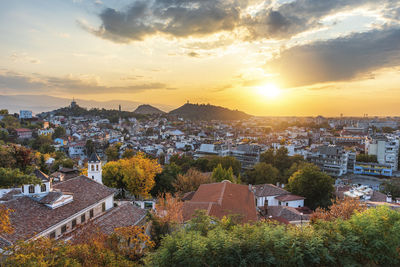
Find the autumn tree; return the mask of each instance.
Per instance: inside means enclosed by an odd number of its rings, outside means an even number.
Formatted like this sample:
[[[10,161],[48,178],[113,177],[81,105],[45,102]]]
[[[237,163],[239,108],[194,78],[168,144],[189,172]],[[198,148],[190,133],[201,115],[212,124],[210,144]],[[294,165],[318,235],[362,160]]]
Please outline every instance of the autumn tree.
[[[9,217],[10,213],[13,212],[12,210],[3,205],[0,205],[0,235],[5,234],[10,234],[13,232],[13,228]]]
[[[142,153],[138,153],[136,156],[129,158],[107,163],[103,169],[103,181],[105,185],[129,191],[132,195],[147,197],[154,184],[154,177],[163,170],[156,160],[149,159]]]
[[[195,191],[196,191],[201,184],[204,184],[213,182],[213,181],[210,175],[205,174],[194,169],[189,169],[185,175],[180,174],[178,175],[176,180],[173,184],[174,187],[176,191],[177,192],[181,195],[188,192]]]
[[[358,199],[354,198],[346,198],[342,199],[336,199],[334,203],[330,207],[326,209],[321,208],[317,208],[310,218],[310,222],[315,222],[318,220],[332,221],[336,219],[340,218],[344,220],[348,220],[356,212],[361,212],[367,209],[367,206]]]

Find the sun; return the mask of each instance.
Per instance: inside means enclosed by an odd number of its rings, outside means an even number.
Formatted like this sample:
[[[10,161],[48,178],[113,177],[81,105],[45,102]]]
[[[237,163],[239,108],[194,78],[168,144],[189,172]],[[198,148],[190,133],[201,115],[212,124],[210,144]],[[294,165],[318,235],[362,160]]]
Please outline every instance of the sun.
[[[268,84],[258,87],[258,92],[262,95],[268,98],[272,99],[276,98],[281,94],[281,90],[274,84]]]

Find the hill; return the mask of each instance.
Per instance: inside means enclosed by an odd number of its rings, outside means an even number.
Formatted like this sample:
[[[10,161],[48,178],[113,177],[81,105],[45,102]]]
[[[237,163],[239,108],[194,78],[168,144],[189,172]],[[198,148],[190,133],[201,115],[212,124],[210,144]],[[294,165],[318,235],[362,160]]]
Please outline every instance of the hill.
[[[246,119],[252,116],[241,111],[235,110],[231,110],[223,107],[206,104],[195,104],[187,103],[182,106],[176,109],[169,112],[170,115],[175,115],[186,119],[199,120],[235,120]]]
[[[139,106],[135,109],[134,113],[139,114],[149,115],[154,114],[164,114],[165,112],[157,108],[147,104],[144,104]]]
[[[4,109],[8,109],[11,113],[18,112],[22,109],[23,110],[31,110],[35,114],[52,110],[67,106],[71,103],[72,98],[67,98],[57,97],[45,95],[0,95],[0,106]],[[132,101],[128,100],[117,100],[102,101],[92,100],[76,99],[76,102],[82,107],[89,109],[94,108],[103,109],[118,109],[118,106],[121,105],[123,110],[133,110],[143,103],[143,102]],[[168,111],[174,109],[175,107],[167,105],[153,103],[149,103],[154,106]]]

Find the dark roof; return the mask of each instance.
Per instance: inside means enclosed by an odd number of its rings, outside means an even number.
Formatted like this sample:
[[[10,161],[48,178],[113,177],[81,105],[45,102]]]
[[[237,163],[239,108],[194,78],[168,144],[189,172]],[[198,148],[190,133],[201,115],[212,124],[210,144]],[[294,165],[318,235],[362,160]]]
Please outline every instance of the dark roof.
[[[208,184],[202,184],[195,193],[190,201],[185,201],[183,207],[183,217],[185,221],[190,219],[198,208],[206,210],[208,215],[220,218],[227,215],[242,215],[242,222],[257,221],[257,215],[254,196],[253,192],[249,190],[248,186],[236,184],[234,184],[228,181],[225,182]]]
[[[53,192],[49,192],[46,196],[41,199],[40,200],[39,202],[43,204],[50,204],[57,200],[57,199],[63,195],[64,194],[60,191],[51,191]]]
[[[14,195],[18,195],[21,194],[21,190],[17,189],[14,189],[5,194],[0,198],[0,201],[8,201],[14,198]]]
[[[183,201],[187,201],[192,199],[195,193],[195,191],[190,191],[192,192],[188,192],[184,194],[181,200]]]
[[[310,215],[306,214],[301,215],[301,212],[296,209],[296,208],[285,206],[268,206],[266,210],[267,210],[267,214],[268,216],[279,217],[289,221],[293,221],[308,220]]]
[[[276,199],[283,202],[299,200],[302,200],[306,198],[299,196],[291,194],[286,194],[288,195],[281,195],[274,198]]]
[[[68,240],[69,235],[73,237],[76,235],[80,235],[91,230],[87,228],[95,227],[105,234],[112,234],[116,228],[137,225],[142,225],[146,218],[147,211],[138,207],[130,202],[125,202],[119,206],[115,207],[108,211],[104,214],[99,217],[95,218],[90,224],[86,224],[76,230],[65,236]]]
[[[89,162],[99,162],[101,161],[99,155],[98,157],[97,153],[92,153],[88,161]]]
[[[48,182],[49,180],[49,176],[44,173],[38,169],[36,169],[34,170],[34,174],[37,178],[41,179],[42,182]]]
[[[77,172],[79,172],[79,170],[70,168],[62,167],[57,171],[64,173]]]
[[[289,192],[279,187],[272,184],[263,184],[259,185],[255,185],[254,187],[255,189],[255,195],[258,197],[277,196],[280,195],[289,194]]]
[[[376,191],[374,190],[370,200],[368,201],[377,202],[386,202],[387,198],[386,194],[380,193],[382,192]]]
[[[114,194],[113,190],[85,176],[81,176],[56,184],[52,187],[63,192],[73,192],[73,201],[57,208],[52,209],[26,196],[17,198],[4,203],[3,204],[15,211],[10,214],[11,222],[14,228],[14,234],[3,236],[9,241],[14,242],[20,239],[28,239],[42,232],[56,224],[90,206],[95,204],[109,196]]]

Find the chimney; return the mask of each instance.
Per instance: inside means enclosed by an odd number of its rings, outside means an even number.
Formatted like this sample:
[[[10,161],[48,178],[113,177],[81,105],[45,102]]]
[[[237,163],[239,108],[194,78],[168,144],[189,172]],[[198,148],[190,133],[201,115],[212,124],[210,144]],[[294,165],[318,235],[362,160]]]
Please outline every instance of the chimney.
[[[253,190],[252,189],[252,185],[251,184],[247,185],[249,186],[249,191],[252,192]]]
[[[278,181],[276,184],[277,187],[280,187],[280,183]]]
[[[386,200],[386,202],[391,203],[392,202],[392,198],[391,194],[388,194]]]

